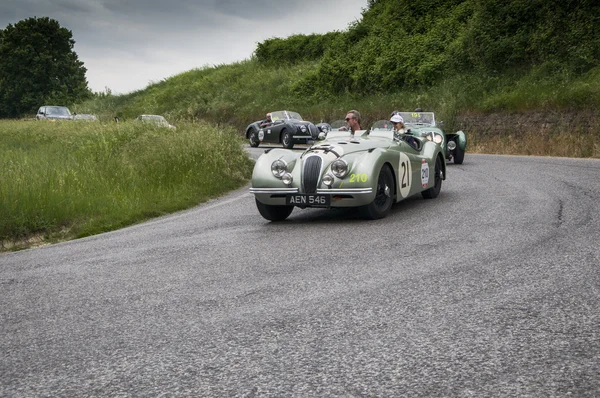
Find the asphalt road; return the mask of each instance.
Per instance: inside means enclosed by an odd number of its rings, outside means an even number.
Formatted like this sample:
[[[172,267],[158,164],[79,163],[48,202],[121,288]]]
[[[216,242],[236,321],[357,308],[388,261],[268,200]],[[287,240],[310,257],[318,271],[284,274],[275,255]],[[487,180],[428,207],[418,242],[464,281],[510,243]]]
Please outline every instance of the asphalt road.
[[[114,232],[40,248],[0,255],[0,397],[154,396],[293,397],[531,396],[535,397],[600,396],[600,160],[490,156],[467,154],[464,165],[450,165],[439,198],[425,201],[418,196],[395,205],[387,218],[375,221],[360,220],[352,210],[296,209],[285,223],[269,223],[260,216],[246,187],[193,209]]]

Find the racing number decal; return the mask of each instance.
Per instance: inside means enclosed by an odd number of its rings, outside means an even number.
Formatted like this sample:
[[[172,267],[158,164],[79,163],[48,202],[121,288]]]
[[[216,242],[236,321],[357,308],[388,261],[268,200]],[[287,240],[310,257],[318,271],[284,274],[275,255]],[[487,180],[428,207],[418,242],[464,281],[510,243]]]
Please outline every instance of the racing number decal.
[[[422,184],[423,188],[426,188],[428,184],[429,176],[429,166],[426,160],[424,158],[422,161],[421,170],[421,174]]]
[[[362,174],[352,174],[351,173],[349,182],[351,183],[366,182],[368,181],[368,175],[364,173]]]
[[[399,185],[400,189],[400,193],[403,198],[409,197],[412,180],[412,168],[410,160],[408,156],[404,153],[400,153],[400,160],[398,172]]]

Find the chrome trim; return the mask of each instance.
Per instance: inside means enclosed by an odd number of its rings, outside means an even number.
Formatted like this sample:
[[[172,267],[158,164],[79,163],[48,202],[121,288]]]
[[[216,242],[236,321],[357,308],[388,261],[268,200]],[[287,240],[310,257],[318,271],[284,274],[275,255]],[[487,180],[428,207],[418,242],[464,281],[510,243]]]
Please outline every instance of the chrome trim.
[[[250,193],[259,194],[287,194],[298,193],[299,189],[297,188],[256,188],[250,187],[252,188],[249,188]]]
[[[297,135],[293,135],[293,138],[296,139],[312,139],[312,135],[301,135],[303,136]]]
[[[373,193],[373,189],[371,188],[358,188],[354,189],[317,189],[317,194],[338,194],[336,195],[345,194],[351,195],[360,194],[369,194]]]

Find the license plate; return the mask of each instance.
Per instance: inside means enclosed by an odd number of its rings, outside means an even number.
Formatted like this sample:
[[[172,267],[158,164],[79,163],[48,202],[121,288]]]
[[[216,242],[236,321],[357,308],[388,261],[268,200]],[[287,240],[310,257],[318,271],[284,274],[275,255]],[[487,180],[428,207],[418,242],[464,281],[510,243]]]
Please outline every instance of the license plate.
[[[286,205],[305,206],[330,206],[331,202],[331,195],[307,194],[290,194],[286,196]]]

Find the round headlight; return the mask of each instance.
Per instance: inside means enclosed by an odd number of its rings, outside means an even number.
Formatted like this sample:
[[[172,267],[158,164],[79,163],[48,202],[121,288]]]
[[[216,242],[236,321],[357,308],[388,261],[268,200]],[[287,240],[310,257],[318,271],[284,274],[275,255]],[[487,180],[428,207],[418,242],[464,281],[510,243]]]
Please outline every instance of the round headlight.
[[[301,132],[306,133],[307,131],[307,127],[305,125],[301,125],[300,128]]]
[[[334,176],[330,174],[326,174],[322,179],[323,184],[324,184],[327,186],[332,186],[332,185],[334,181]]]
[[[441,144],[443,140],[442,136],[438,134],[434,134],[434,142],[440,144]]]
[[[453,150],[457,148],[455,147],[457,146],[455,141],[451,140],[449,142],[448,140],[447,146],[449,150]]]
[[[286,172],[282,177],[282,182],[287,185],[291,185],[293,181],[293,178],[291,174]]]
[[[342,159],[337,159],[331,163],[331,170],[336,177],[341,178],[345,177],[348,171],[348,165],[346,161]]]
[[[273,162],[271,166],[271,170],[274,176],[281,179],[283,176],[288,170],[287,169],[287,164],[284,160],[278,159]]]

